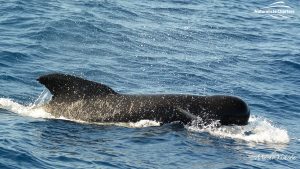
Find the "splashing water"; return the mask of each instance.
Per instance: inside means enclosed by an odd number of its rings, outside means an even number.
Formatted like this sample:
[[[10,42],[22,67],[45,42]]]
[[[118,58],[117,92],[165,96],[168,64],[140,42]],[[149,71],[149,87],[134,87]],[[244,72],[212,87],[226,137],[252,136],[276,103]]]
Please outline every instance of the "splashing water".
[[[153,126],[160,126],[161,124],[161,123],[156,121],[150,120],[141,120],[140,121],[133,123],[131,122],[129,123],[129,127],[134,128],[139,128]]]
[[[249,142],[258,143],[268,143],[283,144],[288,143],[290,139],[289,138],[287,130],[274,126],[271,121],[264,118],[251,115],[249,121],[248,125],[244,126],[219,126],[219,125],[218,121],[212,122],[211,124],[203,126],[195,125],[199,122],[193,122],[193,124],[185,127],[190,131],[195,132],[207,132],[212,135],[223,138],[229,138],[237,140],[241,140]]]
[[[51,114],[47,112],[41,107],[40,107],[33,105],[25,106],[15,102],[13,100],[5,98],[0,98],[0,108],[16,113],[21,115],[34,117],[35,118],[54,118]]]
[[[35,106],[41,106],[48,102],[52,99],[52,96],[50,92],[47,88],[45,88],[33,104]]]

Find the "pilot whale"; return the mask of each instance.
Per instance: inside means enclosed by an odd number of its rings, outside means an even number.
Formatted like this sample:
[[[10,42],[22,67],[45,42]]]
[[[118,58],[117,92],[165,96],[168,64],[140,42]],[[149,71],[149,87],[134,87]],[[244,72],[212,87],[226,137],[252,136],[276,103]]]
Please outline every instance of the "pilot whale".
[[[44,105],[45,109],[55,117],[62,117],[89,122],[136,122],[143,119],[154,120],[163,123],[168,123],[178,121],[184,124],[190,123],[199,117],[204,122],[208,122],[212,120],[217,120],[223,125],[246,125],[250,115],[250,111],[248,105],[240,98],[233,96],[218,95],[208,96],[169,94],[152,94],[144,95],[124,94],[118,93],[109,87],[103,84],[91,81],[71,75],[56,73],[40,76],[37,80],[48,88],[52,95],[51,100]]]

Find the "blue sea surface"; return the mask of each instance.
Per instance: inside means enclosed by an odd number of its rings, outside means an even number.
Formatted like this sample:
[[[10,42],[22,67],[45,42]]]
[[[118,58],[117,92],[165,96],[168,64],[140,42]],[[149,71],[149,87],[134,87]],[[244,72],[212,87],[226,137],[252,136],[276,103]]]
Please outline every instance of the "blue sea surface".
[[[269,0],[255,1],[244,1],[150,0],[133,1],[129,0],[116,1],[112,0],[51,0],[47,1],[33,0],[18,0],[4,1],[0,0],[0,144],[0,168],[39,168],[151,168],[299,168],[300,138],[299,126],[300,110],[300,1],[296,0],[284,1],[295,12],[287,17],[278,18],[268,15],[254,12],[275,2]],[[91,124],[67,120],[48,118],[42,108],[36,108],[36,100],[47,95],[44,86],[35,81],[39,76],[55,72],[72,74],[105,84],[121,93],[140,94],[160,94],[158,93],[209,95],[219,94],[239,96],[247,102],[251,110],[250,123],[245,126],[223,126],[219,128],[212,126],[200,128],[196,125],[184,126],[175,123],[158,126],[154,122],[148,121],[126,124]]]

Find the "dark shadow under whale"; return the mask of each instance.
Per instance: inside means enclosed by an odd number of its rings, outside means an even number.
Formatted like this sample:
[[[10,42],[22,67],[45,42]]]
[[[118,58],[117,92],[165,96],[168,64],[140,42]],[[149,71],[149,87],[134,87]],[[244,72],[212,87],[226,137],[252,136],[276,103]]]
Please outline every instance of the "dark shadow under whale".
[[[170,94],[150,95],[137,95],[121,94],[116,92],[109,87],[100,83],[94,82],[70,75],[60,74],[56,73],[39,77],[37,80],[48,88],[53,96],[49,103],[45,105],[47,111],[56,117],[62,116],[70,119],[79,120],[90,122],[136,122],[145,119],[158,121],[162,123],[167,123],[179,121],[185,124],[189,123],[198,118],[204,122],[208,122],[212,120],[219,120],[222,125],[229,125],[233,124],[240,125],[247,125],[250,114],[250,111],[246,103],[238,97],[221,95],[209,96],[185,95]]]

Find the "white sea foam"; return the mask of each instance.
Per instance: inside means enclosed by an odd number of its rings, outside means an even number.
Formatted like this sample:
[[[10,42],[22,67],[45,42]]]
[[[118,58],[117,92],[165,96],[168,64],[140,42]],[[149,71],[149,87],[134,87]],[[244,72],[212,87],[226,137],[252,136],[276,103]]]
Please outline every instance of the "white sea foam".
[[[141,120],[139,121],[134,123],[130,122],[129,125],[129,127],[136,128],[148,127],[153,126],[160,126],[161,124],[160,122],[149,120]]]
[[[190,131],[197,132],[207,132],[211,134],[212,135],[223,138],[229,138],[237,140],[242,140],[247,142],[258,143],[267,143],[284,144],[288,143],[290,139],[289,138],[287,130],[279,127],[276,127],[271,121],[264,118],[251,115],[249,120],[249,124],[245,126],[224,126],[216,127],[217,122],[215,122],[209,125],[204,126],[193,125],[185,127]]]
[[[13,100],[5,98],[0,98],[0,108],[16,113],[21,115],[34,117],[35,118],[54,118],[51,114],[46,112],[42,107],[40,107],[33,105],[25,106],[13,101]]]

